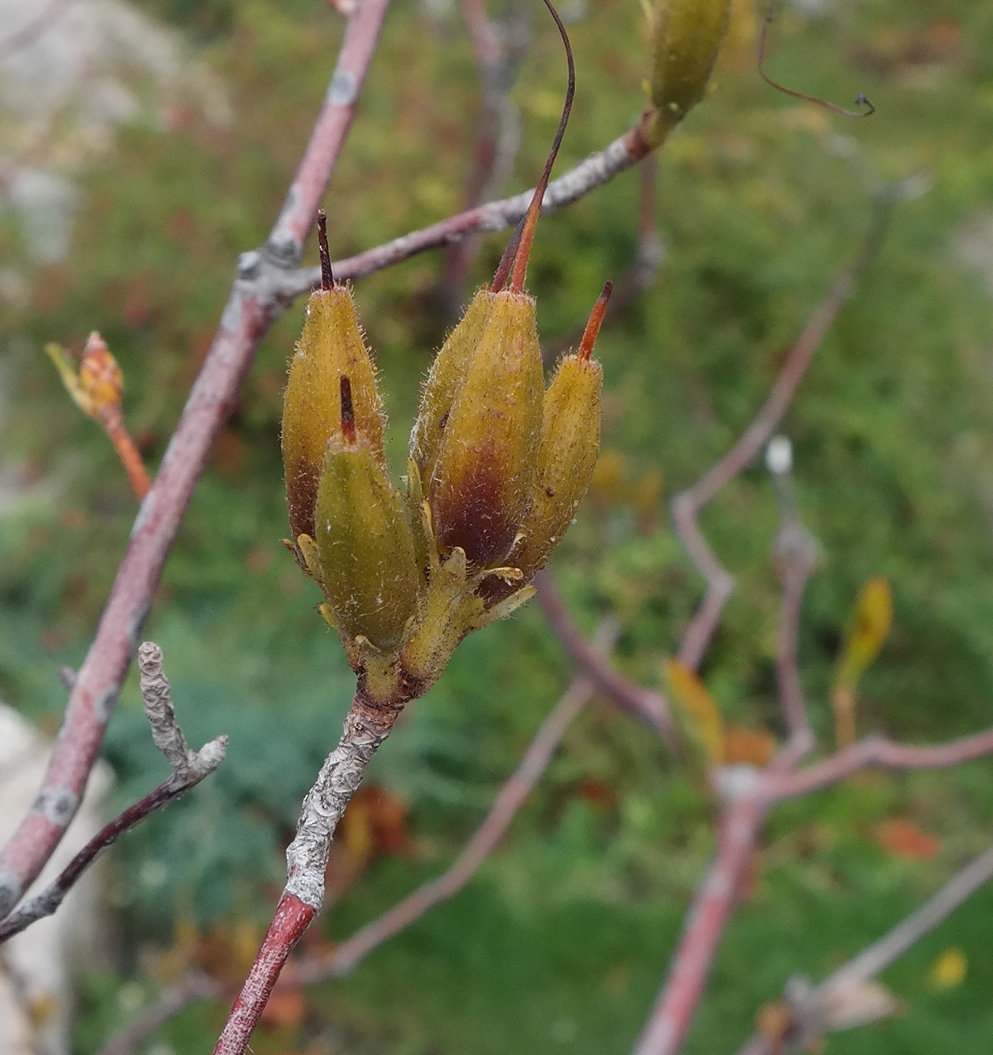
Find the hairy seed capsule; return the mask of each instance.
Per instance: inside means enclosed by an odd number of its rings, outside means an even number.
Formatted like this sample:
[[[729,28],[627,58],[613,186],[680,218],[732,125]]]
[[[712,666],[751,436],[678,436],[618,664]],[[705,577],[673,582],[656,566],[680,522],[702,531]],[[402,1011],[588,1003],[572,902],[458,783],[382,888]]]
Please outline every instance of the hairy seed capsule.
[[[481,289],[473,298],[460,321],[447,337],[432,366],[424,385],[419,413],[410,438],[410,456],[415,461],[426,486],[432,475],[454,399],[465,379],[491,310],[494,296],[488,289]]]
[[[350,377],[356,433],[381,467],[385,462],[383,447],[384,417],[376,388],[375,367],[365,345],[349,288],[340,285],[314,292],[309,299],[305,324],[290,369],[284,404],[282,431],[282,448],[292,538],[315,534],[315,512],[319,483],[329,441],[341,431],[340,377]]]
[[[391,485],[382,466],[366,442],[349,443],[344,438],[334,437],[329,443],[317,500],[315,540],[321,569],[322,586],[337,627],[344,638],[366,637],[380,651],[389,652],[401,642],[407,621],[416,611],[420,580],[411,532],[402,497]]]
[[[430,483],[429,498],[437,541],[444,552],[460,546],[471,564],[480,568],[497,566],[509,552],[530,503],[541,430],[543,379],[533,299],[522,293],[503,291],[492,295],[492,305],[474,355],[452,405]]]
[[[521,526],[521,538],[510,554],[507,563],[522,570],[525,583],[546,563],[572,521],[576,510],[589,485],[599,452],[602,373],[599,363],[575,354],[562,359],[545,395],[541,444],[539,450],[536,480],[533,488],[531,509]]]

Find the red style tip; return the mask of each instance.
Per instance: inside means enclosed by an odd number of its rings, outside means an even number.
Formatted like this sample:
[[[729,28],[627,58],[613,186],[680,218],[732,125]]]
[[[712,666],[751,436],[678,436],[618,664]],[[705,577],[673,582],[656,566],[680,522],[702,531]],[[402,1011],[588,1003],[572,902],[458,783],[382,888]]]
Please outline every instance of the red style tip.
[[[603,320],[612,291],[613,283],[609,279],[605,284],[602,292],[592,310],[579,347],[578,356],[584,360],[589,360]]]
[[[326,225],[326,214],[323,209],[318,209],[317,216],[318,236],[323,290],[328,291],[334,287],[335,282],[332,270],[330,254],[328,245]]]
[[[355,419],[350,380],[347,375],[342,375],[340,379],[341,414],[341,430],[345,440],[348,444],[354,446],[356,442],[356,432]]]

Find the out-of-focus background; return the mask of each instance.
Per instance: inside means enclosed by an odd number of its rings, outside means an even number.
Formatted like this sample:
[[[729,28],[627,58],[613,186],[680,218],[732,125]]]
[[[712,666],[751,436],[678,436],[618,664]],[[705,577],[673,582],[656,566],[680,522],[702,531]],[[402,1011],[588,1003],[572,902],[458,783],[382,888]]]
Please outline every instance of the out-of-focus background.
[[[993,712],[993,6],[976,0],[800,0],[784,5],[770,35],[768,71],[792,87],[844,104],[863,91],[878,108],[871,120],[848,120],[771,90],[756,74],[758,12],[739,2],[714,91],[660,152],[654,215],[666,256],[649,288],[612,314],[597,345],[606,378],[603,449],[593,488],[550,570],[587,633],[609,612],[622,622],[615,662],[630,678],[655,686],[702,591],[667,517],[666,501],[714,462],[756,412],[792,339],[870,224],[874,183],[914,176],[922,195],[896,209],[887,243],[824,344],[783,425],[794,446],[796,503],[822,554],[804,606],[799,659],[816,731],[832,744],[831,672],[861,584],[881,574],[893,588],[894,627],[860,687],[857,728],[922,742],[990,726]],[[42,346],[56,340],[78,355],[89,331],[99,329],[125,371],[125,416],[153,472],[219,319],[239,251],[259,245],[272,224],[327,85],[343,19],[320,0],[77,0],[63,4],[1,0],[2,39],[39,17],[50,24],[0,49],[0,698],[53,735],[66,700],[57,669],[83,658],[137,507],[104,434],[72,407]],[[230,754],[215,776],[116,845],[102,885],[114,921],[108,964],[82,973],[74,1045],[87,1055],[192,965],[240,978],[271,913],[300,799],[337,735],[353,684],[337,641],[313,610],[319,595],[278,542],[286,532],[278,438],[285,365],[303,318],[301,302],[267,336],[172,553],[144,635],[162,644],[181,723],[193,743],[228,732]],[[663,976],[685,907],[713,848],[713,805],[693,773],[634,721],[600,700],[579,721],[504,842],[465,891],[365,960],[352,975],[282,1004],[252,1041],[255,1053],[592,1055],[629,1051]],[[989,761],[938,774],[869,775],[774,812],[686,1051],[732,1052],[793,971],[820,978],[902,917],[990,840],[993,786]],[[464,642],[441,682],[406,714],[349,813],[331,863],[332,908],[310,938],[312,949],[343,938],[447,865],[472,832],[571,673],[536,605]],[[333,254],[344,256],[460,210],[482,101],[478,69],[455,2],[396,3],[325,203]],[[781,736],[773,665],[778,588],[770,550],[778,515],[768,473],[754,464],[703,515],[703,528],[738,584],[701,673],[729,726]],[[884,976],[908,1007],[901,1018],[829,1039],[830,1053],[985,1053],[993,1042],[993,891],[982,891]],[[638,253],[639,173],[632,170],[540,225],[528,280],[549,345],[582,324],[605,279],[625,275]],[[634,0],[570,0],[564,6],[579,68],[576,105],[557,172],[621,134],[641,113],[648,67],[644,9]],[[393,470],[399,473],[422,376],[448,323],[438,288],[445,256],[434,252],[357,283],[355,294],[387,395]],[[509,98],[521,113],[523,139],[506,192],[532,185],[557,122],[565,76],[558,37],[537,5],[517,4],[532,40]],[[164,777],[130,679],[102,752],[118,776],[107,809],[123,808]],[[154,1055],[204,1052],[226,1014],[223,1004],[196,1003],[147,1042]],[[492,272],[506,236],[486,238],[464,296]]]

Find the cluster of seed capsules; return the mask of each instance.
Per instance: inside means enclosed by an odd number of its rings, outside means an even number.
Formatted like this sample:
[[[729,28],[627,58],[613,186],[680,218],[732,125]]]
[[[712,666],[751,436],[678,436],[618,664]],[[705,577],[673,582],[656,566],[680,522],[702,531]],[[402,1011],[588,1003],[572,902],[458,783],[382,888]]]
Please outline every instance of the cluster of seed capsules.
[[[609,297],[609,284],[597,304],[578,352],[562,359],[546,389],[532,297],[517,289],[480,290],[440,350],[428,376],[411,438],[404,492],[392,486],[383,445],[385,418],[377,389],[375,364],[367,349],[349,288],[333,281],[326,266],[323,287],[310,296],[304,330],[291,363],[284,407],[282,444],[292,539],[286,540],[302,569],[323,589],[322,615],[340,634],[353,669],[401,666],[403,677],[422,687],[435,679],[464,635],[508,613],[534,593],[530,583],[563,536],[590,481],[599,448],[601,369],[590,353]]]
[[[526,265],[545,186],[569,115],[575,82],[571,51],[562,21],[545,0],[562,34],[569,66],[569,88],[558,133],[527,214],[490,288],[479,291],[441,348],[428,375],[410,443],[404,491],[390,481],[383,444],[385,418],[377,388],[375,364],[367,349],[349,288],[333,279],[323,218],[319,222],[323,282],[310,298],[303,332],[291,362],[284,406],[282,444],[292,538],[285,540],[300,566],[323,590],[322,616],[340,633],[348,659],[368,699],[394,702],[420,695],[441,673],[456,646],[468,633],[510,613],[534,593],[531,582],[564,535],[589,484],[599,452],[602,370],[591,354],[611,290],[608,282],[592,313],[578,352],[562,358],[546,388],[532,298],[523,290]],[[731,0],[661,0],[654,17],[651,101],[643,121],[648,147],[657,145],[705,93],[728,22]]]

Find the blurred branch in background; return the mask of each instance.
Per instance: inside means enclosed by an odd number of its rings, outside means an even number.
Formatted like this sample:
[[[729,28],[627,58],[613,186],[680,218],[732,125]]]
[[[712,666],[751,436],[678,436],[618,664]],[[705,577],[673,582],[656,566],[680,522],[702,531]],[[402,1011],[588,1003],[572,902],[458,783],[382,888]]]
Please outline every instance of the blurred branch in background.
[[[138,662],[141,673],[141,688],[145,712],[151,727],[153,740],[173,770],[168,779],[105,826],[72,860],[51,885],[0,922],[0,943],[22,931],[36,921],[55,912],[73,885],[101,852],[113,844],[118,838],[150,815],[186,793],[214,771],[224,759],[227,747],[227,737],[222,735],[204,745],[198,752],[190,749],[177,723],[168,683],[162,668],[162,652],[155,643],[147,642],[138,647]]]
[[[801,977],[790,978],[781,1001],[763,1008],[758,1015],[761,1031],[740,1050],[739,1055],[797,1055],[822,1041],[827,1033],[869,1024],[898,1011],[901,1003],[873,980],[922,938],[933,930],[966,900],[993,877],[993,848],[961,869],[922,906],[815,987]]]

